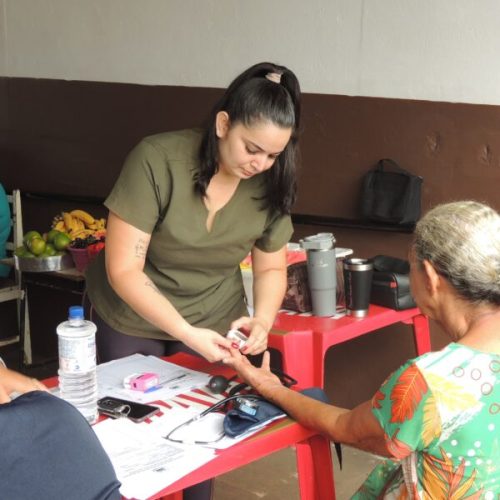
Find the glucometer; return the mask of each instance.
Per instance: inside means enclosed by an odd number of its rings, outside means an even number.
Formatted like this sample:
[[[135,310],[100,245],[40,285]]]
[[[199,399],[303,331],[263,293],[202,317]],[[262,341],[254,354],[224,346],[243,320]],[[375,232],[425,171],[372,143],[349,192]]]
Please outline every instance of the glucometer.
[[[238,345],[238,349],[240,350],[245,346],[248,339],[248,337],[239,330],[235,329],[231,329],[226,333],[226,338],[232,341]]]

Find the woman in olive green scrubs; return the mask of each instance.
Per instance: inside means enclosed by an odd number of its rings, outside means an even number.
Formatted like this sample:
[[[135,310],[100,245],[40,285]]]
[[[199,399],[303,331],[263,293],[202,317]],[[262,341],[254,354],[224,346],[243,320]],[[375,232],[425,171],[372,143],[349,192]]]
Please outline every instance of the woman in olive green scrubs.
[[[297,138],[300,114],[300,90],[297,78],[288,68],[269,63],[260,63],[249,68],[233,81],[213,110],[205,130],[186,130],[164,133],[145,138],[130,152],[120,175],[105,204],[109,210],[108,230],[105,250],[87,270],[87,288],[98,330],[97,337],[98,355],[101,362],[139,352],[156,355],[167,355],[179,348],[192,350],[212,362],[223,360],[231,343],[223,336],[229,328],[241,328],[250,336],[244,354],[259,354],[267,348],[267,337],[286,290],[286,245],[293,233],[289,211],[295,199]],[[253,263],[254,311],[250,317],[247,309],[239,264],[250,251]]]

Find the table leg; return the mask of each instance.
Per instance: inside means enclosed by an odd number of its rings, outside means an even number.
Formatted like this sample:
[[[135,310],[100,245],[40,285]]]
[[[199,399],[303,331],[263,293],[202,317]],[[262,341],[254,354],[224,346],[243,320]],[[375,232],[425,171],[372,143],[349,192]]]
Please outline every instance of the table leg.
[[[319,435],[315,435],[306,441],[301,442],[296,444],[297,464],[300,494],[301,500],[335,500],[335,495],[333,471],[330,442],[326,437]]]

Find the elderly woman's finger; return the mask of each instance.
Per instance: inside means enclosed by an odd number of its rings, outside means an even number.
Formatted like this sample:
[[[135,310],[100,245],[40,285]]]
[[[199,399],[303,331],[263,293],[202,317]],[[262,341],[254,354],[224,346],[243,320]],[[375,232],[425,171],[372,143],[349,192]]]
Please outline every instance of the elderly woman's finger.
[[[270,371],[270,353],[269,351],[265,351],[263,357],[261,367],[268,371]]]

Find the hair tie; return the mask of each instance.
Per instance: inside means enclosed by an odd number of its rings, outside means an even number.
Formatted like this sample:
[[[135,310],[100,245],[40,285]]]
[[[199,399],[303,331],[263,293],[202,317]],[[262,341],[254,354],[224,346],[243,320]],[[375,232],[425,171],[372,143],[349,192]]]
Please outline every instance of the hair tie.
[[[265,75],[265,78],[275,83],[280,84],[281,82],[281,78],[282,74],[280,73],[274,72],[270,72]]]

